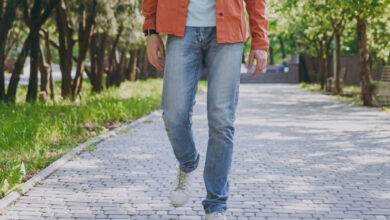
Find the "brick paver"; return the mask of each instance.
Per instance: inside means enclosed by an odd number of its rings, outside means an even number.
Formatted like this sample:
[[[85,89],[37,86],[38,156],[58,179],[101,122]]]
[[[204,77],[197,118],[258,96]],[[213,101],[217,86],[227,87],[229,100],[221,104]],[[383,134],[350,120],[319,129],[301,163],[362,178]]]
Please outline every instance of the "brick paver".
[[[309,92],[292,85],[242,84],[240,88],[240,97],[236,120],[235,147],[231,176],[231,196],[228,202],[230,208],[228,214],[229,219],[292,219],[343,219],[347,220],[370,219],[390,219],[390,117],[384,113],[361,107],[353,107],[326,96]],[[144,123],[127,132],[102,142],[92,151],[86,151],[67,163],[11,205],[2,219],[202,219],[204,215],[201,201],[205,195],[202,173],[208,133],[206,117],[206,106],[205,93],[198,96],[193,118],[195,139],[201,154],[201,166],[196,176],[192,198],[185,207],[175,208],[170,205],[167,198],[171,184],[175,177],[177,164],[175,160],[163,126],[160,112]]]

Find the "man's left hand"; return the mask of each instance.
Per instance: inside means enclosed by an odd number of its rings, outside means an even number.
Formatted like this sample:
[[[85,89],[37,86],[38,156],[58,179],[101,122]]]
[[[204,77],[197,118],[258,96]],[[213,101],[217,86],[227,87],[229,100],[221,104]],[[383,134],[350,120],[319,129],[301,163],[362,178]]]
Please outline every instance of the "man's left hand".
[[[256,68],[252,75],[252,76],[256,76],[257,75],[266,67],[267,63],[267,56],[268,56],[266,51],[262,50],[254,49],[256,50],[251,50],[249,56],[249,60],[248,69],[251,69],[255,59],[256,61]]]

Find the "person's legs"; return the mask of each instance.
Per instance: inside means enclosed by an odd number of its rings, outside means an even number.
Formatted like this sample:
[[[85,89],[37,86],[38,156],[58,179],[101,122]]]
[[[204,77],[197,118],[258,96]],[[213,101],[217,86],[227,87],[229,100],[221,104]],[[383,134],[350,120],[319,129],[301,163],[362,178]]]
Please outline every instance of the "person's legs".
[[[166,50],[166,57],[164,70],[163,89],[161,105],[162,106],[164,123],[171,144],[176,158],[179,162],[181,170],[188,173],[196,169],[199,161],[199,155],[196,149],[193,137],[191,126],[192,122],[191,118],[192,114],[192,108],[195,103],[195,95],[197,90],[197,86],[202,70],[202,54],[200,46],[197,40],[197,29],[186,27],[185,36],[179,37],[172,35],[168,35]]]
[[[207,112],[209,128],[209,138],[204,173],[204,179],[207,192],[207,196],[202,203],[206,213],[217,212],[224,212],[227,208],[226,201],[228,197],[229,189],[228,175],[230,170],[232,160],[233,146],[235,111],[238,101],[238,95],[240,79],[240,72],[243,49],[243,42],[218,44],[216,40],[216,34],[215,29],[210,29],[208,36],[209,41],[206,46],[205,51],[206,65],[208,69],[208,77]]]

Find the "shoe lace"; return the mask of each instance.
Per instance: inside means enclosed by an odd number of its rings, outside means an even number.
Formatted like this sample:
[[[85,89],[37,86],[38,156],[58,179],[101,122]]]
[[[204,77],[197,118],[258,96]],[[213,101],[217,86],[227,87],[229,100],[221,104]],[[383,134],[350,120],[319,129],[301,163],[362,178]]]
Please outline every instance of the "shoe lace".
[[[214,212],[213,214],[216,220],[217,219],[224,220],[225,219],[224,216],[225,218],[224,214],[225,213],[218,212]]]
[[[187,188],[188,180],[187,182],[188,178],[188,174],[184,172],[179,168],[179,170],[177,178],[177,185],[176,190],[186,190]]]

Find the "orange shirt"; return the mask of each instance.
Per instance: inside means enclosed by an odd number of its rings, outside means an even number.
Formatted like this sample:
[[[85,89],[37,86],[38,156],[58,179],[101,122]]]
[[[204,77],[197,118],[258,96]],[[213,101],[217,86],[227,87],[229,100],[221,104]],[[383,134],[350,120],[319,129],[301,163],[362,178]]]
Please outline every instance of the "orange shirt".
[[[160,33],[172,34],[178,36],[184,36],[187,12],[188,4],[188,0],[143,0],[142,13],[145,17],[145,21],[143,25],[143,31],[146,29],[153,29]],[[220,43],[224,43],[245,42],[249,36],[246,23],[243,0],[216,0],[216,20],[217,42]],[[266,5],[265,0],[245,0],[246,4],[246,9],[249,15],[249,25],[252,37],[251,48],[254,49],[259,49],[267,51],[269,46],[269,40],[267,36],[268,28],[268,21],[266,15]]]

